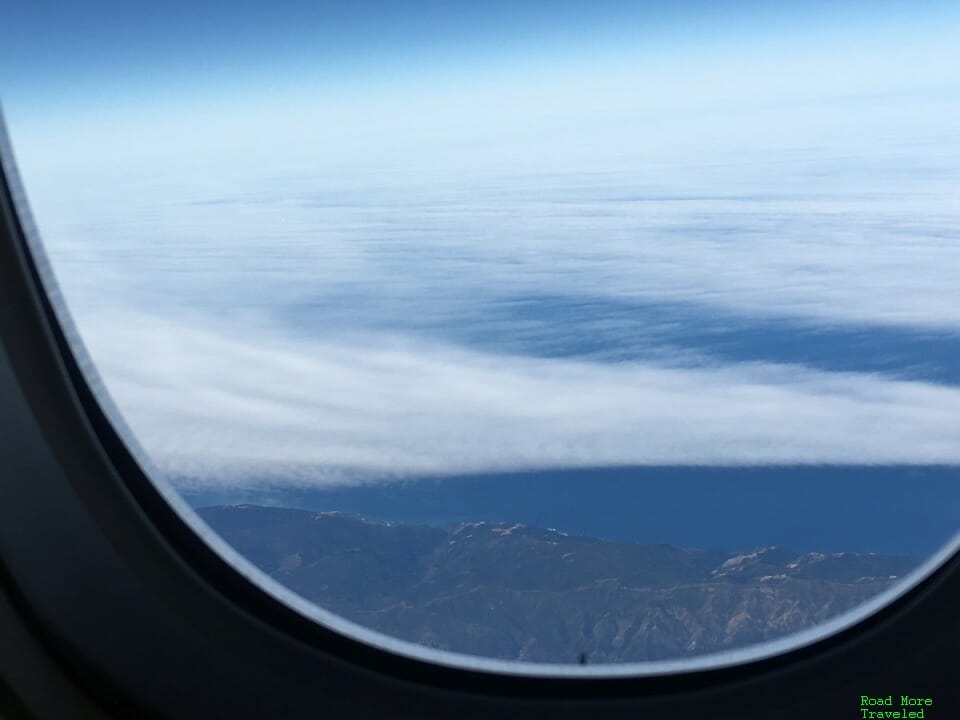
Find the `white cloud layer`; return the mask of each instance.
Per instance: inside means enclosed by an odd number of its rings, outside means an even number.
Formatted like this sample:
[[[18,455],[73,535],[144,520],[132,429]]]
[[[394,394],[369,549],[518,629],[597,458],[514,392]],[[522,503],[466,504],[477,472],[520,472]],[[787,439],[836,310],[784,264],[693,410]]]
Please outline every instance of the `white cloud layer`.
[[[248,335],[138,314],[112,313],[84,320],[88,344],[116,401],[148,453],[166,472],[206,477],[204,482],[235,484],[279,477],[310,483],[328,483],[401,476],[541,468],[641,464],[872,463],[960,463],[960,389],[854,374],[820,373],[787,366],[753,365],[678,370],[642,364],[605,364],[491,355],[382,337],[346,342],[296,342],[268,334]]]
[[[960,201],[947,160],[960,142],[928,138],[914,148],[906,144],[844,158],[827,148],[736,158],[717,149],[710,162],[638,167],[628,172],[438,178],[387,175],[266,179],[223,195],[191,189],[174,196],[133,189],[80,201],[39,194],[38,219],[69,301],[106,384],[146,450],[164,471],[235,485],[269,477],[309,483],[353,482],[386,477],[542,468],[639,464],[887,463],[960,463],[960,388],[853,373],[827,373],[796,365],[716,364],[708,344],[684,355],[656,352],[643,362],[604,363],[524,356],[523,347],[467,348],[457,337],[465,322],[482,320],[488,333],[524,332],[523,318],[483,314],[516,298],[577,298],[689,304],[691,312],[853,328],[866,334],[885,324],[909,332],[960,332]],[[548,341],[575,342],[561,313],[539,321]],[[611,332],[602,309],[579,332]]]

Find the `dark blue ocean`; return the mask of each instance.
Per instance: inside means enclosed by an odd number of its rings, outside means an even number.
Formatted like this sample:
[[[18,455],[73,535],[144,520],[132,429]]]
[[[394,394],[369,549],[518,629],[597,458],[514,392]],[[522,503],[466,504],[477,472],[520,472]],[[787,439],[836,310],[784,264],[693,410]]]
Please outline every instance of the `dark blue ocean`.
[[[517,522],[613,540],[710,548],[734,552],[775,545],[802,552],[873,552],[885,554],[929,555],[960,530],[960,468],[939,466],[806,466],[796,467],[637,467],[463,476],[323,490],[276,486],[253,490],[187,492],[186,497],[195,506],[225,503],[249,503],[352,512],[371,518],[405,523],[440,524],[474,520]]]

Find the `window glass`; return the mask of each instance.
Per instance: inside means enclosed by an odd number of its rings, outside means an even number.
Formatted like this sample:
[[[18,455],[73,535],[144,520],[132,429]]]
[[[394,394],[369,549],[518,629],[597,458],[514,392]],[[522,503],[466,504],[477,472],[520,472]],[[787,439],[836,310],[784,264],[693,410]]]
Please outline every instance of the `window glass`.
[[[500,2],[232,3],[195,0],[160,4],[27,2],[6,10],[0,33],[0,92],[18,166],[63,297],[109,394],[156,469],[222,537],[255,565],[305,599],[360,625],[423,646],[506,661],[603,664],[699,657],[788,636],[833,619],[894,587],[957,532],[960,512],[960,134],[960,6],[946,2]]]

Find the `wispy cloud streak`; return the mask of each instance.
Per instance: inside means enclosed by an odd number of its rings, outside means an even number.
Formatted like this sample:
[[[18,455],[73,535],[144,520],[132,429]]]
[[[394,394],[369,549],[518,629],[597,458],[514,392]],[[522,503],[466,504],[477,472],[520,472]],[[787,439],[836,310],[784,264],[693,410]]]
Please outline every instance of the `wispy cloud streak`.
[[[863,374],[813,372],[790,366],[748,365],[715,368],[671,369],[642,363],[607,364],[486,354],[440,345],[413,344],[382,336],[347,343],[297,342],[266,334],[250,336],[143,315],[107,314],[88,324],[88,340],[118,404],[148,452],[172,475],[206,476],[211,482],[241,482],[243,478],[278,478],[323,483],[421,475],[534,468],[645,464],[875,463],[960,463],[960,390],[916,382],[891,381]]]

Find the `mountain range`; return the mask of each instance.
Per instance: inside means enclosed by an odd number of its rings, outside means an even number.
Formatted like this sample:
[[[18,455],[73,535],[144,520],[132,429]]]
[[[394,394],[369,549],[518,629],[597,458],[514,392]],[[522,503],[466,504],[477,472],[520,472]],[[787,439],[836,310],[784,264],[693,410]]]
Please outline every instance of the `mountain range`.
[[[672,546],[608,541],[518,523],[462,522],[442,527],[372,521],[355,514],[244,505],[199,508],[199,515],[232,546],[270,576],[303,597],[350,620],[392,636],[435,648],[494,658],[549,663],[608,663],[682,658],[741,647],[782,636],[816,625],[860,604],[910,572],[921,561],[915,557],[858,553],[799,553],[773,546],[737,553]]]

